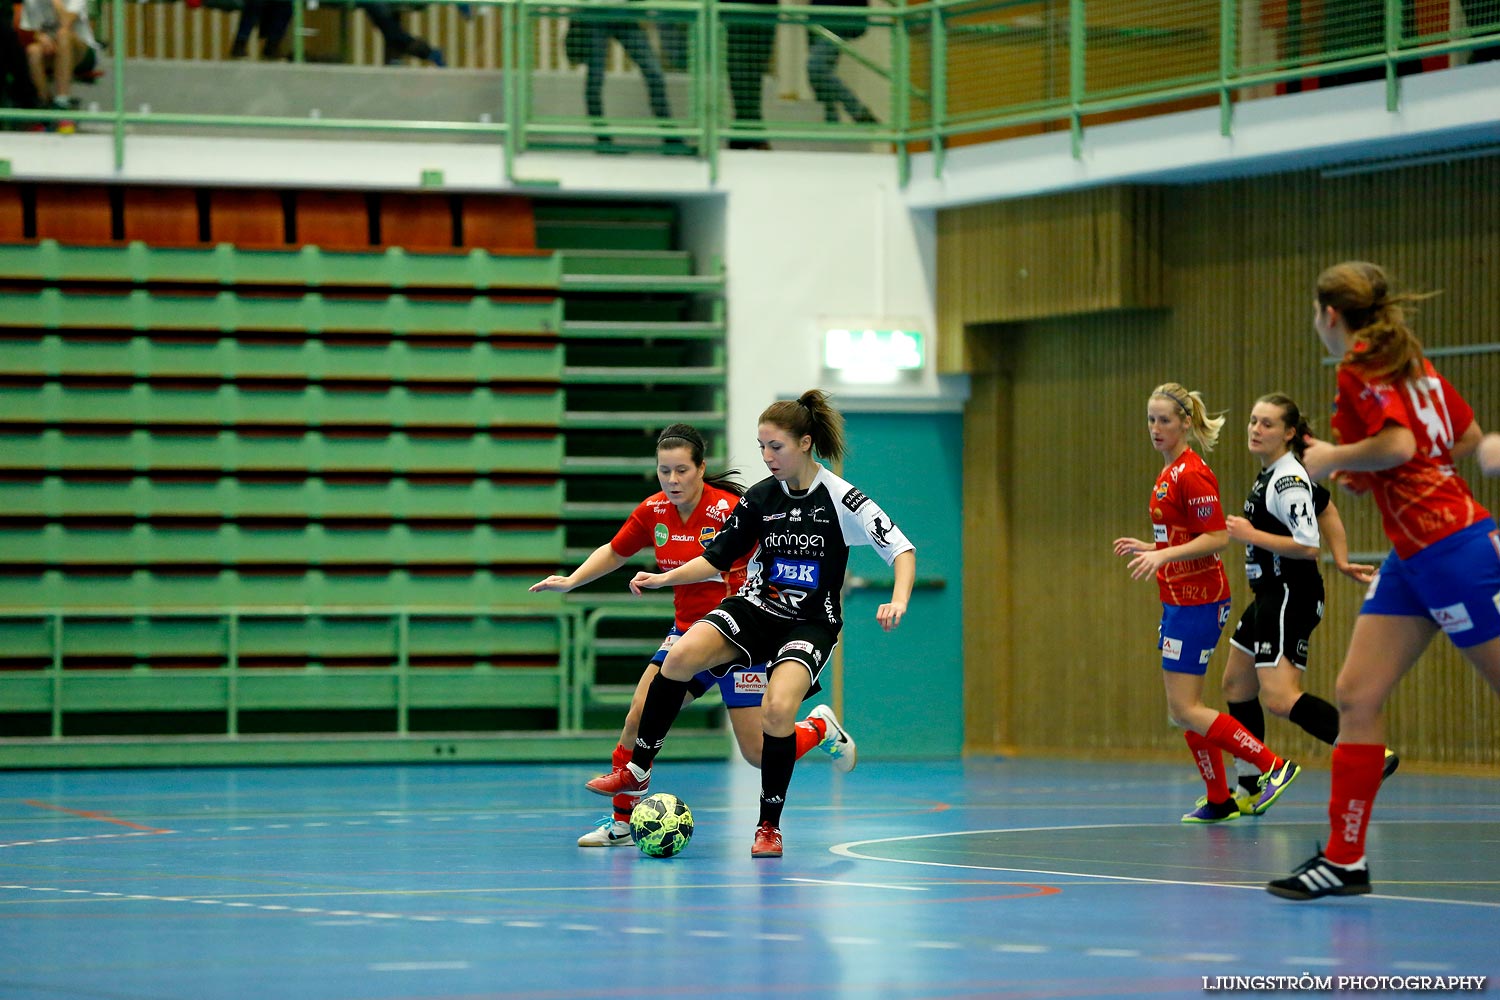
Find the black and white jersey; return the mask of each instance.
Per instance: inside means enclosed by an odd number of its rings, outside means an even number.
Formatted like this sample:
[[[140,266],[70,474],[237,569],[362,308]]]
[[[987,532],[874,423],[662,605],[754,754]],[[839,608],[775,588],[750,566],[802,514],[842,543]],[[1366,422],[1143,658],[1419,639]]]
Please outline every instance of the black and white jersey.
[[[1256,529],[1270,534],[1292,538],[1300,544],[1317,547],[1321,541],[1316,516],[1326,508],[1330,495],[1324,487],[1312,481],[1295,455],[1289,451],[1263,470],[1257,477],[1243,508],[1245,516]],[[1285,558],[1260,546],[1245,544],[1246,574],[1253,588],[1321,579],[1316,560]]]
[[[856,488],[820,465],[810,488],[798,495],[773,476],[750,487],[703,554],[712,565],[724,570],[759,544],[759,549],[748,564],[746,581],[738,594],[769,613],[788,620],[822,622],[837,631],[842,625],[840,593],[845,577],[849,551],[855,545],[872,545],[889,565],[899,553],[915,549],[880,506]]]

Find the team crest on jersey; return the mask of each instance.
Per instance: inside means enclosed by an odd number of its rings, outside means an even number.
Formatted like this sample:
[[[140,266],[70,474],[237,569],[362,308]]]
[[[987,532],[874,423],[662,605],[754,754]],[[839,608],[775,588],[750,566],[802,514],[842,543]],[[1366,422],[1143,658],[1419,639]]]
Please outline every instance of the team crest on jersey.
[[[1167,497],[1169,490],[1169,485],[1165,482],[1160,482],[1156,485],[1155,492],[1155,497],[1158,501],[1163,500]]]
[[[711,526],[705,526],[700,529],[698,541],[706,548],[709,543],[717,535],[717,529]]]
[[[656,546],[663,546],[667,544],[670,538],[670,532],[667,525],[662,523],[657,523],[654,529],[654,540]]]

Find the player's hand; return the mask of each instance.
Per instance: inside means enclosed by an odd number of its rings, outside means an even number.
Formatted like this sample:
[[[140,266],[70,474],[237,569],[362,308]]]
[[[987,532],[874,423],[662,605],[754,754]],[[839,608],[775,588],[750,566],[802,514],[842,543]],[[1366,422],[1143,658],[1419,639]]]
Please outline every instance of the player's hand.
[[[888,632],[898,627],[907,609],[907,605],[903,602],[893,602],[879,605],[876,616],[883,630]]]
[[[1231,515],[1226,517],[1226,525],[1230,538],[1235,541],[1243,543],[1251,543],[1250,534],[1253,530],[1253,526],[1249,520],[1240,516]]]
[[[529,592],[557,591],[565,593],[570,591],[573,587],[568,577],[556,575],[551,575],[531,586]]]
[[[1491,432],[1484,434],[1476,450],[1476,456],[1482,473],[1487,476],[1500,475],[1500,433]]]
[[[1377,567],[1367,564],[1345,563],[1336,567],[1341,573],[1362,584],[1369,584],[1374,578]]]
[[[634,595],[640,596],[643,590],[650,590],[659,589],[662,585],[660,578],[662,574],[656,574],[640,571],[629,581],[629,588]]]
[[[1335,445],[1310,435],[1305,435],[1306,447],[1300,461],[1312,480],[1323,480],[1336,471],[1334,451]]]
[[[1373,480],[1370,473],[1364,472],[1357,472],[1339,471],[1332,474],[1331,481],[1341,486],[1343,490],[1355,495],[1363,495],[1369,492],[1373,484]]]
[[[1141,552],[1127,564],[1133,580],[1140,580],[1155,575],[1160,568],[1168,561],[1163,554],[1166,550],[1153,549]]]
[[[1123,556],[1148,550],[1153,549],[1154,545],[1148,544],[1138,539],[1127,537],[1122,537],[1114,540],[1113,545],[1113,551],[1116,556]]]

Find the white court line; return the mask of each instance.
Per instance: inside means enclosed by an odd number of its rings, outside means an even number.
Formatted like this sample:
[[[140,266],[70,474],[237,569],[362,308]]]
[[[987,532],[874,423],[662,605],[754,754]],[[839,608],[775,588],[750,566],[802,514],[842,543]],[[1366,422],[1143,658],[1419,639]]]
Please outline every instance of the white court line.
[[[929,891],[927,887],[907,886],[900,885],[854,882],[796,877],[786,877],[785,881],[791,882],[837,886],[860,887],[882,889],[893,889],[905,891]]]
[[[1161,824],[1135,824],[1113,823],[971,830],[881,838],[836,844],[829,847],[830,853],[854,859],[888,863],[1086,879],[1103,881],[1229,889],[1264,891],[1263,885],[1143,877],[1071,871],[1021,868],[1002,866],[879,857],[860,853],[854,849],[879,844],[901,843],[938,838],[999,834],[1118,829],[1151,829]],[[1500,909],[1500,903],[1390,895],[1373,892],[1368,898],[1389,901]],[[1472,820],[1395,820],[1386,825],[1404,824],[1477,823]]]
[[[439,971],[448,970],[463,970],[471,967],[468,961],[411,961],[409,962],[397,962],[375,963],[366,967],[371,971],[382,972]]]

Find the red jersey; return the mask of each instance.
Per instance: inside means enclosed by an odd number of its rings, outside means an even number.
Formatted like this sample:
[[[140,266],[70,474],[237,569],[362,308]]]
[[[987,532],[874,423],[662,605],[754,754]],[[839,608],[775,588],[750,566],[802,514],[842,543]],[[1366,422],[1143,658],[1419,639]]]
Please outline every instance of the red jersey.
[[[1473,422],[1473,411],[1455,389],[1424,359],[1424,376],[1398,383],[1370,380],[1359,364],[1346,363],[1339,365],[1337,394],[1332,422],[1335,441],[1347,445],[1369,438],[1391,423],[1409,429],[1417,440],[1413,458],[1394,468],[1361,474],[1361,481],[1368,483],[1382,518],[1383,528],[1399,557],[1405,559],[1444,538],[1489,517],[1452,465],[1451,447]]]
[[[1203,460],[1189,448],[1163,469],[1156,482],[1152,495],[1151,510],[1155,547],[1160,549],[1183,544],[1204,533],[1226,530],[1216,477]],[[1157,573],[1160,597],[1164,604],[1182,606],[1214,603],[1230,599],[1228,579],[1218,553],[1196,559],[1167,563]]]
[[[650,544],[654,547],[656,560],[661,572],[674,569],[703,554],[704,548],[717,534],[739,501],[738,495],[706,483],[700,500],[691,517],[684,522],[671,500],[661,491],[640,503],[611,541],[611,547],[618,555],[628,557]],[[720,576],[698,583],[673,587],[675,625],[684,631],[719,604],[725,597],[735,593],[745,581],[748,554]]]

